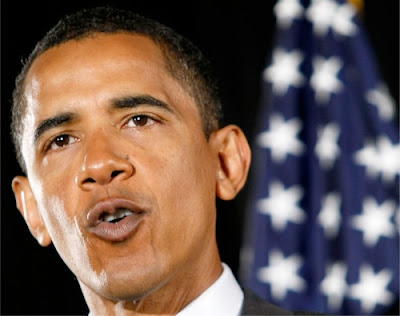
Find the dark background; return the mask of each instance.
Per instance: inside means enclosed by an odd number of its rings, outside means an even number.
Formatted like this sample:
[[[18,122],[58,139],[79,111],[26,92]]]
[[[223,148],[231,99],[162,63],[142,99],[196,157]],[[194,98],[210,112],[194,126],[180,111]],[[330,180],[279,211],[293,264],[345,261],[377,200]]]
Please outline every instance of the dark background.
[[[260,91],[260,74],[271,51],[275,21],[272,11],[275,1],[230,1],[229,6],[218,1],[205,0],[177,1],[79,1],[79,5],[62,1],[31,1],[24,3],[9,0],[2,2],[1,15],[1,286],[1,314],[86,314],[88,310],[74,275],[66,268],[53,247],[41,248],[30,234],[22,217],[16,209],[10,184],[13,176],[20,173],[9,138],[9,108],[14,79],[21,67],[21,58],[26,57],[39,39],[66,13],[71,13],[80,8],[110,3],[117,7],[132,9],[138,13],[154,18],[178,31],[195,42],[212,61],[221,79],[221,93],[225,108],[226,122],[239,124],[251,141],[253,132],[254,119],[257,114]],[[398,105],[399,79],[399,0],[376,1],[367,0],[364,7],[363,20],[379,61],[383,77]],[[243,234],[244,213],[247,187],[231,202],[218,202],[218,238],[222,259],[238,274],[240,246]]]

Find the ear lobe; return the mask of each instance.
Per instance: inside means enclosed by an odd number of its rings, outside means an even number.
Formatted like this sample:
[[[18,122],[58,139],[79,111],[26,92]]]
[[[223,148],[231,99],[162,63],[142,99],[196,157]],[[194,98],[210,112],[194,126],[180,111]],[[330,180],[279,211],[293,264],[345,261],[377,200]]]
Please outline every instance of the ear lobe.
[[[23,176],[18,176],[13,179],[12,184],[12,188],[15,196],[16,202],[17,207],[21,214],[24,218],[29,229],[31,233],[37,240],[41,246],[45,247],[51,244],[51,238],[44,223],[40,214],[37,207],[36,201],[30,186],[29,179]]]
[[[251,151],[247,140],[242,130],[237,125],[229,125],[216,132],[215,139],[219,147],[219,155],[220,167],[217,173],[217,196],[224,200],[232,200],[243,187],[246,181],[251,159]]]

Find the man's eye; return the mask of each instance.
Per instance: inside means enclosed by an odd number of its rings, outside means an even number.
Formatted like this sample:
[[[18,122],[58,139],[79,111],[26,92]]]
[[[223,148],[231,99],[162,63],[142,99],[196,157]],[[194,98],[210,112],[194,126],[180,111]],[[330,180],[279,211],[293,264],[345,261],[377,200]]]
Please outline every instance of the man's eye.
[[[55,149],[63,147],[73,143],[76,142],[77,139],[76,138],[69,135],[59,135],[51,142],[50,149]]]
[[[127,124],[128,127],[141,127],[145,126],[154,122],[154,120],[149,117],[145,115],[137,115],[139,116],[135,116],[130,119]]]

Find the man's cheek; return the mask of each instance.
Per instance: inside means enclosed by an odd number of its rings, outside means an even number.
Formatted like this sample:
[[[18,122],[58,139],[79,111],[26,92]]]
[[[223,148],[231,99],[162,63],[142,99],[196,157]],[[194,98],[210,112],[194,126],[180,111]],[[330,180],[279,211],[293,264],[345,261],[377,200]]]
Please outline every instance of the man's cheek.
[[[71,232],[72,228],[72,221],[67,217],[65,208],[63,200],[57,197],[53,196],[46,200],[41,202],[39,206],[40,207],[40,211],[46,226],[52,238],[53,242],[57,243],[57,240],[61,240],[66,238],[68,236],[68,232]]]

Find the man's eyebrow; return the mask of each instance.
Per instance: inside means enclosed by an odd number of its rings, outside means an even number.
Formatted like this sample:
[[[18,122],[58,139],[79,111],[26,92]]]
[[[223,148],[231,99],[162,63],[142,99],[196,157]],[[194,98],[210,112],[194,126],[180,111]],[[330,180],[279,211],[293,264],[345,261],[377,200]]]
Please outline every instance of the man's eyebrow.
[[[66,112],[49,118],[42,121],[35,130],[34,135],[34,142],[37,142],[41,135],[47,131],[53,128],[64,125],[72,121],[76,118],[76,114],[70,112]]]
[[[128,108],[133,108],[138,107],[144,105],[149,105],[157,107],[159,107],[172,113],[174,112],[168,104],[156,98],[149,95],[142,95],[138,96],[125,96],[118,98],[113,99],[112,102],[112,107],[115,108],[119,109]]]
[[[172,113],[175,113],[168,104],[158,99],[148,95],[142,95],[138,96],[126,96],[113,99],[111,103],[113,108],[119,109],[128,108],[132,108],[144,105],[149,105],[159,107]],[[50,118],[43,120],[35,130],[34,135],[34,143],[40,138],[42,134],[51,129],[60,126],[67,124],[76,119],[76,114],[69,112],[65,112]]]

